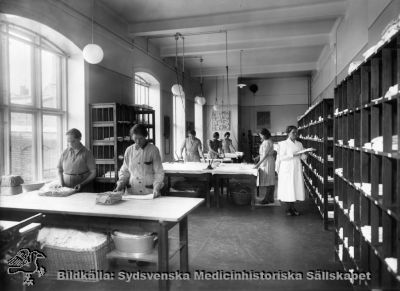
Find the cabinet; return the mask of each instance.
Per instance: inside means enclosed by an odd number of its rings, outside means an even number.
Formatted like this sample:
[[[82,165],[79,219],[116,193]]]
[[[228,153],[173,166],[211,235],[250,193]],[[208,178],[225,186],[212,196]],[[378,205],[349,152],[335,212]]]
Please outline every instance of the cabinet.
[[[334,208],[333,185],[334,180],[333,169],[333,99],[324,99],[319,102],[308,109],[298,120],[298,131],[299,141],[303,144],[304,148],[316,148],[315,152],[309,153],[306,161],[302,161],[303,167],[303,173],[306,189],[310,196],[314,201],[323,219],[324,228],[327,229],[333,224],[334,214]]]
[[[118,169],[122,166],[125,150],[134,143],[129,132],[132,126],[139,123],[145,124],[148,130],[149,134],[148,138],[150,142],[155,143],[155,121],[154,110],[141,106],[132,106],[115,103],[98,103],[90,105],[91,143],[92,151],[95,159],[97,175],[95,181],[95,192],[102,192],[114,189],[116,181],[118,180]]]
[[[366,60],[352,73],[343,80],[335,89],[334,140],[335,144],[334,155],[335,179],[334,187],[335,203],[335,245],[337,256],[345,268],[372,273],[372,279],[361,286],[356,286],[369,289],[400,290],[399,280],[400,236],[400,157],[398,145],[398,139],[400,131],[400,105],[398,89],[394,94],[387,94],[388,89],[392,86],[400,83],[400,36],[397,34]]]

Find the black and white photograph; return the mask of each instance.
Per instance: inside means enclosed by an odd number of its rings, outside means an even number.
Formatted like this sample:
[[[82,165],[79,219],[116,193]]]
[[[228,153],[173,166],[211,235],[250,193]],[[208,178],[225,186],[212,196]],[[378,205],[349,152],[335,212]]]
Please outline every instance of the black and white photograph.
[[[398,141],[400,131],[400,0],[0,0],[0,289],[6,291],[126,291],[130,290],[159,291],[251,291],[255,290],[282,291],[392,291],[400,290],[400,151]]]

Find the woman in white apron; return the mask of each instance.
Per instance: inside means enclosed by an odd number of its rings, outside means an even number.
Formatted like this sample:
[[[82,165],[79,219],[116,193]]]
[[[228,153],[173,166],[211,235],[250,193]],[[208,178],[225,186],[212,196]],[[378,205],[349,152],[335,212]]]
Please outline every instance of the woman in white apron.
[[[278,187],[277,191],[278,200],[285,202],[287,206],[285,214],[293,216],[293,215],[298,216],[299,212],[295,209],[294,204],[297,201],[305,201],[305,194],[302,170],[301,159],[305,160],[307,156],[304,154],[298,154],[298,152],[304,149],[302,144],[296,140],[297,136],[297,127],[293,126],[288,126],[287,131],[288,137],[286,140],[279,143],[279,148],[277,158],[277,163],[276,167],[278,174]]]
[[[262,204],[274,203],[275,176],[275,160],[273,144],[270,132],[264,128],[260,131],[259,135],[262,141],[259,151],[259,161],[254,168],[259,168],[257,183],[260,193],[263,193],[264,197],[259,203]]]

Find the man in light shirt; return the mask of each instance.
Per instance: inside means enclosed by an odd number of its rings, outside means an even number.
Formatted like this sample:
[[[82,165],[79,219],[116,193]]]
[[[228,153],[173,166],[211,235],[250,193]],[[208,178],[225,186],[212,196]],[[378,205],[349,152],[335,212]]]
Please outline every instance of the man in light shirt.
[[[163,186],[164,174],[160,153],[157,147],[147,141],[148,132],[146,126],[142,124],[137,124],[130,129],[130,134],[135,143],[127,148],[124,155],[124,161],[122,166],[119,171],[119,179],[115,191],[124,191],[128,194],[137,195],[143,195],[154,194],[154,198],[158,197]]]

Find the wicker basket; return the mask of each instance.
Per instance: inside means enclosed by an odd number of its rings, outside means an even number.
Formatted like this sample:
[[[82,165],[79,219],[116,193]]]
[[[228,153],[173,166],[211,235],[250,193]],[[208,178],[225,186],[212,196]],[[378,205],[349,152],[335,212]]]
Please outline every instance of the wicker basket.
[[[106,271],[108,267],[106,255],[110,249],[110,241],[108,238],[105,242],[91,250],[79,250],[61,247],[51,246],[48,245],[44,246],[43,251],[47,258],[43,260],[43,264],[46,270],[45,277],[52,279],[57,279],[57,272],[61,270],[84,271]],[[92,280],[83,280],[86,281],[98,282],[97,278]]]
[[[237,205],[241,206],[248,205],[251,203],[252,195],[251,193],[252,189],[248,185],[239,183],[235,183],[230,185],[230,192],[234,203]]]

